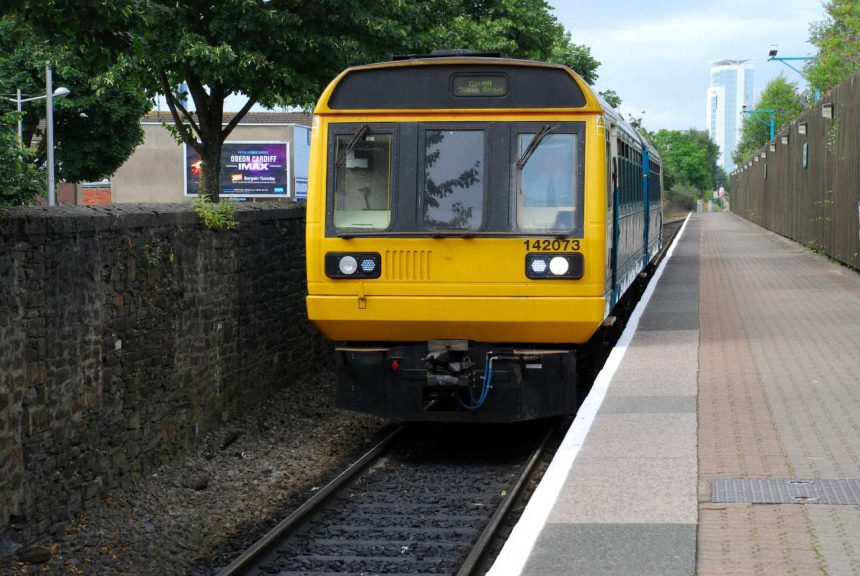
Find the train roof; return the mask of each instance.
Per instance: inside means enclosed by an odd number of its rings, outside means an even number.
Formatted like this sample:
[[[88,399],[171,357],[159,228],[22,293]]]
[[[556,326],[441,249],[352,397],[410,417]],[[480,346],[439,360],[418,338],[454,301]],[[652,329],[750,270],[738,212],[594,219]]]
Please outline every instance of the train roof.
[[[628,138],[643,147],[648,149],[650,155],[659,159],[660,157],[659,153],[655,146],[649,141],[635,128],[629,123],[619,111],[609,105],[603,97],[599,94],[595,94],[595,97],[603,109],[605,119],[619,127],[622,132],[626,134]]]
[[[427,55],[352,67],[339,74],[322,93],[315,110],[315,114],[338,114],[435,111],[472,111],[517,112],[525,108],[564,112],[602,112],[602,107],[593,91],[581,77],[566,66],[536,61],[486,56],[431,56]]]
[[[599,113],[616,125],[640,146],[647,147],[652,155],[659,157],[657,150],[574,71],[567,66],[537,61],[501,57],[496,54],[461,54],[459,50],[440,54],[400,56],[393,60],[348,68],[336,77],[322,93],[314,114],[366,114],[420,112],[488,112],[510,113],[521,112],[524,108],[545,111]]]

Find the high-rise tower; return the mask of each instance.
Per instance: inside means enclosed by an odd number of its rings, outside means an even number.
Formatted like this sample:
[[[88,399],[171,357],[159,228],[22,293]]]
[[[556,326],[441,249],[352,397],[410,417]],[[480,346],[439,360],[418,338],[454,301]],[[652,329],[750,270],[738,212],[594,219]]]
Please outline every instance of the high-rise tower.
[[[753,69],[748,60],[721,60],[712,64],[710,71],[710,85],[707,91],[706,120],[709,134],[712,140],[718,144],[721,152],[720,164],[728,173],[734,169],[732,157],[740,138],[742,122],[741,114],[744,105],[751,107],[753,94]]]

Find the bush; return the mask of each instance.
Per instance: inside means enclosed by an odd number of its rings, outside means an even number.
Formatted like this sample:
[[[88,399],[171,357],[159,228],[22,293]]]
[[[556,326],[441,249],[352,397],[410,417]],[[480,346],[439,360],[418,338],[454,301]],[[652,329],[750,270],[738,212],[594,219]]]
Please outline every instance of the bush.
[[[213,230],[233,230],[237,228],[238,224],[235,214],[236,208],[235,202],[231,199],[222,200],[214,204],[209,196],[199,196],[194,199],[194,209],[201,222],[206,229]]]
[[[670,190],[665,191],[664,204],[664,211],[669,213],[676,212],[688,212],[694,210],[696,206],[696,201],[699,197],[699,193],[696,189],[679,184],[675,184]]]
[[[33,203],[41,196],[45,194],[46,186],[46,171],[34,165],[34,156],[29,149],[20,147],[17,138],[17,113],[4,114],[0,113],[0,205],[12,206]]]

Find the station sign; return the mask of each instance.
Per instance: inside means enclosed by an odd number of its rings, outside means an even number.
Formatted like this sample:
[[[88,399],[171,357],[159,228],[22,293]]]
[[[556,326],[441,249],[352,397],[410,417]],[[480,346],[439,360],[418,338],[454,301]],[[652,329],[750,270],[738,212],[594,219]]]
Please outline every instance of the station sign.
[[[307,178],[295,177],[295,200],[306,200],[307,198],[308,182]]]

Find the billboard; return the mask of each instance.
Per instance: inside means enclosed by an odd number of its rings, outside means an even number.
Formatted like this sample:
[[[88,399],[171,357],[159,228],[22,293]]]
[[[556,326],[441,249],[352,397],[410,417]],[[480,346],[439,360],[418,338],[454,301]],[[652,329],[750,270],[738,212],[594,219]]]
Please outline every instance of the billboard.
[[[289,144],[284,142],[224,142],[221,155],[220,192],[221,197],[290,197]],[[196,150],[185,144],[185,196],[198,196],[201,169],[201,159]]]
[[[311,129],[307,127],[298,125],[293,127],[294,133],[293,144],[294,176],[295,180],[294,197],[297,200],[307,200],[307,191]]]
[[[308,182],[307,178],[302,178],[296,177],[295,184],[295,200],[307,200],[307,190]]]

